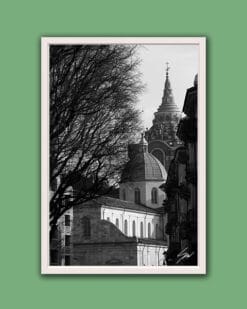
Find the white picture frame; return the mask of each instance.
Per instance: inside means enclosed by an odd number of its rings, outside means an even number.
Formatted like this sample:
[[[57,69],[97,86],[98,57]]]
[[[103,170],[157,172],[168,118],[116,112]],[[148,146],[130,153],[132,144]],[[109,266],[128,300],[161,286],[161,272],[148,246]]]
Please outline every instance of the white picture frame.
[[[44,274],[155,274],[159,275],[184,274],[206,274],[206,38],[204,37],[42,37],[41,40],[41,273]],[[130,266],[53,266],[49,265],[49,46],[52,44],[197,44],[199,48],[198,94],[198,265],[196,266]]]

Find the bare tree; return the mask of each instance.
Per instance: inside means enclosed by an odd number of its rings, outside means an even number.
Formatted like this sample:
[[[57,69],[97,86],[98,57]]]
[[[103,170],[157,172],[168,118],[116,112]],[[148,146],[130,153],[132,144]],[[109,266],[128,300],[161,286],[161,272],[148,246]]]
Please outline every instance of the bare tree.
[[[139,60],[136,56],[136,46],[120,45],[55,45],[50,47],[50,181],[52,194],[50,201],[50,226],[52,231],[55,227],[60,216],[70,208],[104,193],[114,184],[123,166],[127,143],[139,128],[139,114],[135,107],[137,97],[143,88],[138,71]],[[70,188],[74,188],[72,198],[69,193]]]

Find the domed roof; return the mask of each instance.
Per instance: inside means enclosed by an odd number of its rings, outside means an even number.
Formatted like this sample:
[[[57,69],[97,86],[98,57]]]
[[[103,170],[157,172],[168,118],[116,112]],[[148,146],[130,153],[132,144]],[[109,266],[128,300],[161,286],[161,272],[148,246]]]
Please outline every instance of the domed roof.
[[[151,154],[147,152],[140,152],[133,158],[129,160],[124,169],[122,175],[121,181],[122,183],[126,182],[149,181],[154,181],[152,180],[161,181],[165,181],[167,177],[167,173],[164,167],[161,163],[156,157]]]

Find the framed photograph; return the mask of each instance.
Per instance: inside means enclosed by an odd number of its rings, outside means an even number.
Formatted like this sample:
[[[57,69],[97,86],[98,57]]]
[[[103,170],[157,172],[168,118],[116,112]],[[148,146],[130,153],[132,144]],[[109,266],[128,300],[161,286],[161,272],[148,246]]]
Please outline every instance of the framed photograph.
[[[41,80],[42,142],[41,219],[41,274],[206,274],[206,37],[42,37],[41,42]]]

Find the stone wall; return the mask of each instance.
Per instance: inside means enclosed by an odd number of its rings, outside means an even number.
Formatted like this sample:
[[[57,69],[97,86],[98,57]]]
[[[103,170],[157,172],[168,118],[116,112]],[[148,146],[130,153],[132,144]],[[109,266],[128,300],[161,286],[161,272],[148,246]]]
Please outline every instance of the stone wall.
[[[164,225],[162,214],[148,213],[125,209],[112,208],[98,204],[94,200],[82,205],[74,208],[74,219],[72,235],[72,243],[73,247],[71,261],[71,265],[142,265],[140,266],[162,265],[163,261],[163,253],[166,246],[164,241],[158,241],[155,239],[163,239]],[[128,232],[126,236],[124,233],[124,221],[128,219]],[[143,222],[143,240],[139,239],[140,236],[141,222]],[[149,222],[151,227],[151,233],[148,238],[148,226]],[[133,234],[133,221],[135,222],[135,238]],[[116,219],[118,219],[118,228],[116,225]],[[156,224],[158,227],[158,235],[156,229]],[[85,222],[87,222],[87,228],[85,228]]]
[[[137,249],[136,242],[130,242],[128,243],[105,243],[83,244],[78,244],[74,246],[74,256],[72,261],[73,265],[137,265]]]

